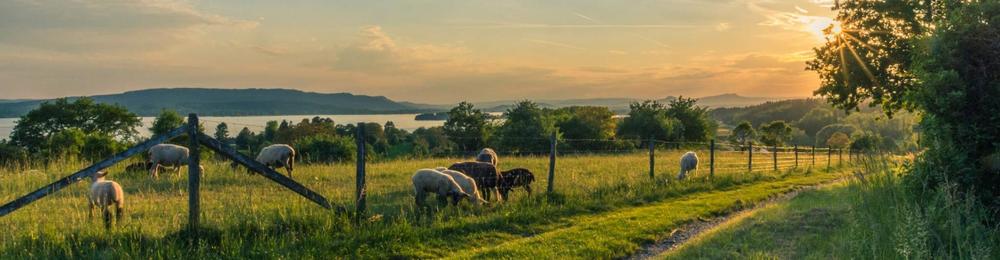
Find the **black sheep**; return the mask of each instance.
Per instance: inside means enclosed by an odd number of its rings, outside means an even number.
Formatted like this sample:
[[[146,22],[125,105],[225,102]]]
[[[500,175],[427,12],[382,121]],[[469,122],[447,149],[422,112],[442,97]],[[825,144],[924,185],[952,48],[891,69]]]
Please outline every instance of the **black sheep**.
[[[523,187],[527,191],[529,195],[532,193],[531,184],[534,180],[534,174],[527,169],[521,168],[517,168],[501,172],[501,178],[498,187],[501,197],[506,200],[510,191],[514,188],[519,187]]]

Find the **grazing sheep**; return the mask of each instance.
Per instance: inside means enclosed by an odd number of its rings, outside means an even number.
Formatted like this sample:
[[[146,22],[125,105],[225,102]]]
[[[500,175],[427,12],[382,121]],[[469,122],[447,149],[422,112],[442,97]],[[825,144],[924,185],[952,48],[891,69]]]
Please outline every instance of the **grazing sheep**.
[[[521,168],[517,168],[501,172],[501,180],[498,186],[501,197],[507,201],[509,192],[514,188],[519,187],[523,187],[528,192],[529,196],[532,192],[530,185],[534,180],[534,176],[532,172],[527,169]]]
[[[479,191],[477,187],[474,179],[458,171],[450,170],[444,167],[437,167],[436,170],[447,175],[451,176],[459,185],[465,193],[469,195],[469,200],[473,205],[488,204],[488,202],[482,199],[481,193]]]
[[[469,197],[452,177],[433,169],[420,169],[413,174],[412,178],[417,206],[425,206],[424,200],[429,193],[436,193],[439,203],[447,204],[448,197],[452,197],[453,205],[456,205],[462,197]]]
[[[483,148],[477,156],[475,161],[490,163],[499,168],[498,162],[499,162],[498,158],[499,158],[494,150],[490,148]]]
[[[100,208],[102,212],[106,228],[110,228],[112,223],[111,214],[108,207],[113,204],[115,207],[115,221],[120,223],[124,212],[124,193],[121,187],[117,182],[105,180],[106,171],[99,171],[91,176],[92,182],[90,187],[89,204],[90,216],[93,217],[95,207]]]
[[[681,180],[685,178],[687,173],[694,170],[698,168],[698,157],[693,151],[689,151],[681,156],[680,161],[680,170],[677,178]]]
[[[283,167],[287,170],[289,178],[291,178],[294,164],[295,151],[291,146],[284,144],[273,144],[262,149],[255,160],[270,168],[279,167]]]
[[[144,172],[150,170],[150,168],[154,166],[151,162],[145,161],[147,162],[137,162],[127,165],[125,169],[126,172],[138,172],[142,171]]]
[[[150,176],[154,178],[158,178],[158,172],[159,166],[168,166],[175,167],[175,172],[179,172],[181,166],[188,164],[189,154],[189,149],[182,146],[171,144],[158,144],[148,150],[150,162],[153,166],[149,166]],[[204,172],[204,167],[199,164],[199,168]]]
[[[501,198],[499,196],[497,187],[502,178],[499,174],[499,172],[493,164],[482,162],[459,162],[448,167],[449,170],[453,170],[461,172],[475,180],[478,189],[482,194],[484,199],[488,201],[496,195],[498,202]]]

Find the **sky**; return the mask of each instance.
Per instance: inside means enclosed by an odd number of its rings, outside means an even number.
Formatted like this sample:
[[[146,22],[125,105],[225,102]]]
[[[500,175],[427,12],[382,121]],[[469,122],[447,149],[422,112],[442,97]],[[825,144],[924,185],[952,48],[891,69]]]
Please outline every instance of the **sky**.
[[[812,57],[811,49],[824,41],[820,31],[832,22],[831,0],[561,0],[555,1],[521,0],[304,1],[223,0],[203,1],[152,0],[129,1],[123,0],[0,0],[0,99],[37,98],[118,93],[131,90],[167,87],[253,88],[291,88],[324,93],[346,92],[385,96],[397,100],[431,103],[525,99],[599,98],[606,97],[653,98],[681,95],[696,97],[732,93],[748,96],[809,97],[820,81],[814,72],[804,70],[806,61]]]

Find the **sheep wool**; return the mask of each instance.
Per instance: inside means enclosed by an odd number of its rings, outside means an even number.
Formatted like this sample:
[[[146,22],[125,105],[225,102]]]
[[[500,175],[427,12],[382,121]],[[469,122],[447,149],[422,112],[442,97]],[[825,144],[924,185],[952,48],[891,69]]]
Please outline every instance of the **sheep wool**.
[[[452,197],[453,205],[457,204],[462,197],[468,197],[469,195],[465,193],[458,183],[450,176],[433,169],[421,169],[416,171],[412,177],[417,206],[425,206],[424,199],[431,193],[435,193],[439,202],[447,203],[448,197]]]
[[[529,195],[532,193],[531,184],[534,180],[534,174],[530,170],[523,168],[516,168],[511,170],[500,172],[501,180],[498,188],[501,196],[505,200],[506,200],[510,191],[517,187],[523,187]]]
[[[284,167],[291,178],[293,173],[295,151],[291,146],[284,144],[273,144],[262,149],[256,158],[256,161],[268,167]]]
[[[92,182],[88,199],[90,208],[90,216],[93,216],[94,208],[99,208],[102,213],[106,228],[110,228],[112,223],[111,213],[108,207],[114,204],[115,208],[115,221],[120,223],[124,212],[124,207],[125,203],[123,190],[117,182],[105,180],[106,171],[100,171],[91,176]]]
[[[499,163],[499,158],[495,151],[493,149],[489,148],[485,148],[480,151],[476,158],[476,161],[488,163],[490,163],[499,168],[498,161]]]
[[[458,171],[474,179],[477,185],[478,190],[482,193],[483,197],[488,201],[495,195],[498,200],[501,198],[498,193],[498,185],[501,180],[501,177],[495,165],[483,162],[461,162],[450,165],[447,169]]]
[[[469,199],[472,204],[477,205],[488,203],[483,199],[477,187],[474,179],[458,171],[450,170],[444,167],[437,167],[436,170],[447,175],[451,176],[455,181],[462,189],[465,193],[469,195]]]
[[[176,171],[179,171],[179,167],[188,163],[189,153],[189,149],[182,146],[171,144],[158,144],[148,150],[150,161],[152,165],[149,169],[151,177],[158,177],[159,166],[167,166],[178,167]]]
[[[681,156],[680,161],[680,170],[677,178],[682,180],[682,179],[686,178],[687,173],[698,168],[698,159],[697,155],[693,151],[689,151]]]

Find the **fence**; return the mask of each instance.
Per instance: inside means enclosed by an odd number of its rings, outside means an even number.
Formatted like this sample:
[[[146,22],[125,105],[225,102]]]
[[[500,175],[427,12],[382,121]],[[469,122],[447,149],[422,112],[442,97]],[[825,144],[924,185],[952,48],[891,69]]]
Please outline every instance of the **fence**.
[[[672,180],[677,174],[680,154],[687,151],[695,152],[701,161],[698,178],[751,173],[767,173],[802,167],[828,169],[844,163],[843,150],[812,147],[763,147],[751,144],[740,145],[718,142],[671,142],[653,139],[581,139],[559,138],[554,134],[546,138],[519,138],[518,142],[530,144],[529,148],[497,150],[502,156],[519,155],[508,160],[500,160],[501,168],[525,167],[535,170],[537,180],[544,181],[547,192],[586,194],[593,191],[593,187],[606,186],[616,180],[637,184],[650,179]],[[198,131],[196,114],[189,116],[189,124],[151,139],[28,194],[0,207],[0,217],[12,212],[127,158],[180,135],[195,136],[189,139],[192,158],[189,163],[188,188],[188,227],[197,231],[200,214],[201,173],[197,167],[200,160],[199,150],[203,146],[258,173],[324,208],[346,213],[346,206],[334,207],[324,196],[257,162],[214,139]],[[387,174],[386,166],[368,162],[364,124],[358,124],[355,135],[357,147],[352,193],[354,215],[359,218],[369,212],[368,207],[401,202],[398,195],[376,194],[373,201],[369,202],[368,173]],[[450,159],[464,160],[477,153],[479,149],[462,149],[448,152],[446,159],[438,159],[433,163],[443,163]],[[410,183],[394,183],[392,188],[378,186],[375,193],[413,193],[404,188]],[[437,166],[412,163],[402,170],[411,172],[419,168]],[[627,172],[626,176],[608,176],[602,172]],[[611,158],[598,158],[590,155],[606,155]],[[855,154],[848,150],[848,161]],[[402,182],[407,176],[392,181]],[[449,137],[458,140],[462,138]]]

